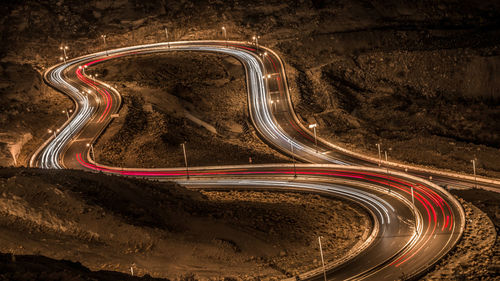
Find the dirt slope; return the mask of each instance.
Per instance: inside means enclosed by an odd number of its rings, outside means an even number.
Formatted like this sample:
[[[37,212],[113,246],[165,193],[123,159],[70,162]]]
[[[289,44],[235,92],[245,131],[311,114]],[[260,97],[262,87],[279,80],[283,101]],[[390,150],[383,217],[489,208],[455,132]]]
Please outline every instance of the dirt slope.
[[[119,116],[95,145],[97,161],[101,163],[130,167],[176,167],[184,165],[181,143],[186,142],[188,162],[190,166],[212,165],[249,164],[251,158],[253,163],[272,163],[290,161],[259,140],[248,115],[248,109],[245,73],[241,64],[233,58],[225,56],[195,52],[173,52],[168,54],[139,56],[102,63],[88,72],[98,74],[99,79],[116,86],[124,98],[124,105]]]
[[[9,2],[1,7],[3,16],[0,28],[3,43],[0,49],[0,56],[4,62],[29,63],[40,69],[56,63],[61,54],[57,47],[62,43],[70,45],[69,57],[103,49],[101,34],[107,33],[107,47],[112,48],[133,44],[165,41],[165,27],[169,28],[169,40],[222,38],[221,27],[225,25],[230,39],[250,40],[253,35],[261,35],[260,42],[278,51],[288,63],[289,78],[296,107],[305,122],[319,122],[319,135],[353,149],[375,154],[375,143],[382,143],[392,159],[471,173],[470,159],[477,157],[479,174],[499,177],[498,117],[499,111],[498,85],[500,7],[496,1],[459,1],[445,0],[438,3],[389,1],[314,1],[242,3],[234,1],[183,1],[179,2],[152,1],[100,1],[93,3],[73,1],[39,1]],[[414,152],[417,145],[420,153]]]
[[[106,270],[129,273],[131,265],[137,275],[148,274],[155,277],[177,278],[182,275],[193,274],[203,279],[211,277],[236,277],[283,278],[319,266],[318,251],[315,238],[320,235],[324,236],[326,259],[331,261],[344,254],[357,242],[366,238],[371,226],[371,221],[367,213],[360,207],[340,200],[311,195],[257,192],[203,192],[191,191],[172,183],[162,183],[74,171],[29,170],[25,169],[0,169],[0,252],[7,254],[44,256],[56,260],[62,259],[78,262],[92,270]],[[7,262],[1,262],[5,268],[16,268]]]
[[[66,120],[66,115],[61,112],[64,110],[71,109],[72,105],[68,98],[51,89],[43,83],[40,73],[29,64],[21,64],[9,62],[0,62],[0,166],[5,166],[26,165],[31,155],[49,136],[48,129],[54,130]]]

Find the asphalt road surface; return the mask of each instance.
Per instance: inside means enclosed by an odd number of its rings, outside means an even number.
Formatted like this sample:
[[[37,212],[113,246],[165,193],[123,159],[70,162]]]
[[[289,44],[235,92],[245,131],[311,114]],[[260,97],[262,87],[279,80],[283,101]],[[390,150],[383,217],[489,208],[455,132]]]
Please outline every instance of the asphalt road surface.
[[[346,151],[318,138],[301,124],[295,115],[288,90],[285,72],[282,61],[272,50],[246,42],[204,41],[162,43],[129,47],[97,53],[70,60],[65,64],[59,64],[46,71],[44,78],[47,83],[72,98],[77,106],[69,121],[33,155],[30,165],[45,168],[66,168],[99,171],[127,176],[151,178],[163,180],[175,180],[192,188],[217,188],[286,189],[331,194],[353,200],[365,207],[372,216],[374,227],[370,238],[353,249],[351,253],[342,260],[327,265],[327,278],[333,280],[365,279],[374,280],[393,280],[420,274],[446,254],[459,240],[464,229],[465,219],[463,209],[456,199],[445,190],[434,183],[445,183],[463,187],[472,185],[470,178],[460,179],[453,175],[447,176],[437,171],[422,171],[412,167],[401,167],[383,162],[392,169],[378,169],[378,160]],[[246,68],[249,110],[251,118],[262,139],[276,149],[303,161],[316,164],[287,164],[231,166],[161,169],[118,168],[101,165],[92,160],[92,144],[111,121],[112,114],[118,113],[121,101],[119,93],[106,83],[90,78],[88,74],[95,64],[120,57],[149,53],[162,53],[172,51],[194,51],[223,53],[237,58]],[[302,279],[323,279],[322,269],[300,274]],[[494,183],[480,182],[487,188],[498,188]],[[416,176],[433,177],[433,183]],[[408,174],[397,171],[404,168],[408,169]]]

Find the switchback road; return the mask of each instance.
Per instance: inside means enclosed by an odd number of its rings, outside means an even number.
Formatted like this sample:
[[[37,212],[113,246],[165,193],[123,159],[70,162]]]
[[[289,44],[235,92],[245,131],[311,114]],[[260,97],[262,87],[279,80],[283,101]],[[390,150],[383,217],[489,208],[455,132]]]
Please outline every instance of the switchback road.
[[[369,238],[355,247],[344,259],[328,265],[327,278],[334,280],[357,279],[384,280],[394,280],[403,276],[414,276],[423,272],[448,252],[459,240],[464,229],[465,217],[461,206],[456,199],[438,185],[416,176],[423,174],[427,177],[426,171],[411,167],[409,173],[398,172],[398,169],[409,168],[395,165],[389,170],[378,168],[376,159],[350,152],[315,137],[297,120],[290,98],[283,62],[272,50],[244,42],[194,41],[164,43],[127,47],[83,56],[55,66],[46,71],[44,78],[47,83],[72,98],[77,106],[70,120],[34,154],[30,164],[35,167],[82,169],[129,176],[179,181],[191,188],[257,188],[296,190],[332,194],[358,202],[372,215],[374,228]],[[270,145],[282,152],[312,164],[288,164],[208,167],[184,168],[146,169],[109,167],[93,162],[90,146],[112,120],[111,116],[119,111],[121,99],[117,90],[103,82],[92,79],[86,74],[94,65],[111,59],[141,54],[170,52],[175,51],[215,52],[229,55],[238,59],[246,69],[249,111],[253,122],[261,137]],[[447,176],[437,171],[431,171],[435,181],[443,180],[459,185],[470,185],[470,179]],[[302,274],[300,278],[315,279],[324,278],[320,269]],[[484,181],[480,183],[494,188],[496,183]]]

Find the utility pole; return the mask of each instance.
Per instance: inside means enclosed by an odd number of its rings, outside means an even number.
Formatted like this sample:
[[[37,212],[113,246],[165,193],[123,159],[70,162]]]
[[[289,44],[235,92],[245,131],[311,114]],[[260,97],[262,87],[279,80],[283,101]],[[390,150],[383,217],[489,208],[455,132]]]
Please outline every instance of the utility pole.
[[[323,270],[324,280],[324,281],[328,280],[326,278],[326,270],[325,266],[323,253],[322,248],[321,240],[321,236],[318,236],[318,239],[320,251],[321,258]]]
[[[167,44],[168,48],[170,48],[169,39],[168,33],[168,29],[169,28],[165,27],[165,31]]]
[[[381,150],[380,143],[377,143],[376,145],[378,149],[379,161],[378,165],[380,168],[381,164]]]
[[[477,188],[477,183],[476,168],[476,160],[474,159],[472,160],[471,160],[473,167],[474,178],[475,184],[475,188]]]
[[[185,142],[181,144],[183,150],[184,160],[185,164],[186,172],[187,179],[189,179],[189,175],[188,164],[187,159],[185,146]]]

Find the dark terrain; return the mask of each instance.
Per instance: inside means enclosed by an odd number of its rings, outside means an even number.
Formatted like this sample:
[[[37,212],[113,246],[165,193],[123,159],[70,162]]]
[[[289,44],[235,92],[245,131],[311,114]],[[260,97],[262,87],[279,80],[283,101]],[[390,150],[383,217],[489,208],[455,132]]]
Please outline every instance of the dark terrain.
[[[289,79],[297,112],[308,122],[318,122],[320,136],[355,150],[376,154],[375,143],[381,143],[384,150],[389,150],[389,159],[463,172],[471,173],[470,159],[477,158],[478,173],[493,177],[499,177],[500,163],[498,118],[499,114],[499,10],[500,3],[493,1],[442,1],[438,3],[422,1],[405,3],[397,1],[324,1],[238,3],[231,1],[183,1],[179,2],[155,1],[100,1],[88,6],[78,1],[49,1],[45,2],[25,1],[26,5],[10,2],[1,7],[4,17],[1,27],[3,44],[0,49],[1,61],[19,64],[32,64],[34,69],[41,70],[57,61],[60,55],[58,46],[62,43],[70,45],[69,57],[102,49],[101,34],[107,34],[107,44],[109,48],[141,43],[165,41],[164,26],[169,27],[170,40],[206,39],[221,38],[221,26],[227,27],[229,39],[248,40],[255,34],[262,36],[259,42],[278,51],[288,64]]]
[[[102,270],[129,273],[132,266],[135,274],[174,279],[191,273],[202,279],[222,277],[241,277],[270,279],[289,277],[320,266],[315,236],[324,236],[324,249],[327,262],[341,257],[357,243],[367,238],[371,230],[371,218],[363,208],[348,201],[305,194],[240,191],[226,192],[192,191],[173,183],[164,183],[69,170],[48,170],[17,168],[1,168],[0,176],[0,253],[9,254],[0,257],[0,280],[24,271],[27,277],[32,268],[40,276],[50,276],[60,270],[82,274],[82,278],[106,274],[99,272],[90,273],[78,265],[56,261],[61,259],[78,262],[94,271]],[[44,270],[32,266],[38,261],[51,265]]]
[[[164,27],[169,26],[171,40],[222,39],[221,26],[226,26],[230,40],[249,40],[254,35],[261,35],[259,42],[276,50],[287,64],[287,73],[296,110],[304,122],[318,122],[319,136],[354,150],[376,154],[375,143],[382,143],[383,149],[389,149],[389,159],[462,172],[471,173],[470,159],[477,158],[478,174],[500,178],[499,124],[500,110],[499,87],[500,3],[496,1],[366,1],[266,1],[243,3],[239,1],[137,1],[73,1],[6,1],[1,5],[0,46],[0,165],[25,165],[34,149],[48,137],[47,129],[63,123],[65,116],[61,112],[71,106],[68,99],[44,87],[40,76],[44,69],[58,62],[60,44],[68,44],[70,58],[103,49],[101,34],[107,34],[109,48],[164,40]],[[123,151],[111,151],[108,141],[126,120],[126,114],[108,130],[109,138],[103,137],[100,157],[104,162],[133,166],[178,165],[181,156],[178,142],[186,140],[197,144],[193,147],[188,145],[193,163],[204,165],[208,159],[225,163],[246,163],[250,154],[259,162],[287,161],[261,144],[253,135],[244,112],[227,112],[238,116],[236,124],[216,126],[223,112],[211,111],[217,115],[207,114],[205,108],[218,108],[221,96],[213,95],[214,99],[206,99],[197,117],[210,122],[222,135],[215,135],[207,130],[198,135],[182,133],[184,126],[191,132],[200,127],[155,104],[135,91],[150,92],[152,97],[166,93],[178,93],[184,109],[190,107],[184,101],[217,85],[212,72],[207,72],[207,82],[199,81],[197,89],[185,89],[182,80],[177,87],[169,79],[177,79],[192,71],[193,65],[206,59],[219,64],[219,71],[225,71],[224,58],[213,56],[184,61],[188,67],[157,82],[140,75],[126,76],[130,80],[118,89],[125,94],[125,107],[141,117],[138,125],[154,134],[154,143],[133,143]],[[495,278],[498,274],[498,243],[474,257],[470,248],[488,245],[479,233],[469,233],[465,242],[438,267],[452,266],[447,274],[436,273],[431,279]],[[489,215],[498,230],[498,199],[495,194],[479,191],[455,191]],[[203,150],[195,151],[204,139],[219,149],[227,154],[223,158],[201,157]],[[242,78],[235,73],[225,74],[224,91],[237,90],[243,96]],[[148,64],[142,71],[156,76],[169,70]],[[106,264],[106,269],[129,272],[127,261],[119,266]],[[10,224],[4,229],[22,237],[26,231]],[[490,229],[475,223],[471,230],[488,235]],[[493,257],[486,265],[474,262],[475,257]],[[47,240],[42,249],[46,250],[62,241]],[[472,258],[461,262],[459,271],[452,263],[462,257]],[[24,178],[48,180],[49,176],[39,177],[28,173]],[[474,216],[471,210],[469,215],[481,222],[488,221],[481,215]],[[151,123],[152,117],[162,116],[162,124]],[[123,136],[129,140],[138,138],[135,131]],[[131,156],[137,152],[148,161],[141,161]],[[157,155],[169,155],[166,160],[153,160]],[[73,188],[86,190],[77,179]],[[146,58],[129,64],[147,64]],[[230,131],[239,126],[243,127],[243,133]],[[244,111],[245,105],[240,100],[238,106]],[[50,207],[40,205],[40,212]],[[181,63],[170,58],[173,65]],[[236,139],[226,143],[227,137]]]
[[[231,57],[197,52],[174,52],[160,55],[146,55],[109,61],[92,68],[88,73],[97,73],[100,79],[117,87],[123,97],[123,106],[120,112],[120,117],[116,118],[95,146],[96,158],[99,163],[130,167],[176,167],[184,165],[181,143],[185,142],[189,166],[244,164],[248,164],[251,157],[253,163],[272,163],[290,161],[259,140],[248,116],[247,96],[244,69],[238,61]]]

